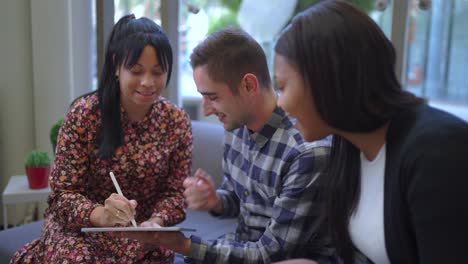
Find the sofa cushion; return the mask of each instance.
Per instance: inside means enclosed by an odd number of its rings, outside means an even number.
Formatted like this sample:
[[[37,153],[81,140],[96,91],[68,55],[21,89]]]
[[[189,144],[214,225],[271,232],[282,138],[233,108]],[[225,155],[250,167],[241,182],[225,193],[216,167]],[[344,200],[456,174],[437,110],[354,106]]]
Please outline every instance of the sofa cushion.
[[[19,226],[5,230],[0,232],[0,263],[8,263],[10,259],[13,255],[20,247],[33,240],[40,237],[42,228],[43,220]]]
[[[199,168],[201,168],[208,172],[213,178],[214,182],[217,188],[221,184],[224,176],[222,170],[223,146],[224,128],[220,125],[196,121],[192,121],[193,145],[193,151],[192,174]]]

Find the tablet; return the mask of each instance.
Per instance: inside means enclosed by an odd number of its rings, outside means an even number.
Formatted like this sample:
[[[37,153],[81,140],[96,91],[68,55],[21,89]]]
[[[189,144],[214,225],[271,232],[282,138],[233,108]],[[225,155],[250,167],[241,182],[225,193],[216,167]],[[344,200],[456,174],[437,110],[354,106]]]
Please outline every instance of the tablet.
[[[197,229],[185,228],[178,227],[174,226],[176,227],[99,227],[81,228],[81,232],[149,232],[147,231],[155,232],[159,232],[178,231],[188,231],[195,232],[196,230]]]

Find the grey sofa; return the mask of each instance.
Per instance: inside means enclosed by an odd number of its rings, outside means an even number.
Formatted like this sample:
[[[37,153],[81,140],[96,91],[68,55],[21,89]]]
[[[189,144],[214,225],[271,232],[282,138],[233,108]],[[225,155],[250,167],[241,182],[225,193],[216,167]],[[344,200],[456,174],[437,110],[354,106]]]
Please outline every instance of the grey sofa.
[[[203,168],[214,177],[215,184],[218,185],[222,182],[222,171],[221,166],[223,129],[221,126],[197,121],[192,121],[193,135],[194,144],[193,155],[192,174],[198,168]],[[185,235],[195,234],[205,239],[213,239],[218,237],[223,234],[233,231],[236,225],[236,219],[217,219],[205,212],[200,212],[187,210],[186,220],[178,225],[185,227],[196,228],[197,232],[190,232]],[[0,263],[8,263],[12,255],[23,245],[41,236],[42,220],[32,223],[13,228],[0,232]],[[182,262],[181,256],[177,256],[176,263]]]

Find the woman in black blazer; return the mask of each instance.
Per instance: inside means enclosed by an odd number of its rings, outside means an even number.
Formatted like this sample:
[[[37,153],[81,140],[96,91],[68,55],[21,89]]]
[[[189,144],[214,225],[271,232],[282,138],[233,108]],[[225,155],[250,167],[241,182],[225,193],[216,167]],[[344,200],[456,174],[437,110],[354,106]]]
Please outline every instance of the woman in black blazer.
[[[297,119],[298,126],[306,139],[312,141],[334,134],[328,183],[326,214],[330,233],[339,255],[347,263],[354,263],[360,254],[377,263],[468,263],[468,124],[452,115],[428,106],[423,100],[402,89],[395,75],[395,50],[380,28],[366,14],[345,1],[329,0],[319,3],[297,15],[282,33],[275,47],[275,77],[280,93],[278,104]]]

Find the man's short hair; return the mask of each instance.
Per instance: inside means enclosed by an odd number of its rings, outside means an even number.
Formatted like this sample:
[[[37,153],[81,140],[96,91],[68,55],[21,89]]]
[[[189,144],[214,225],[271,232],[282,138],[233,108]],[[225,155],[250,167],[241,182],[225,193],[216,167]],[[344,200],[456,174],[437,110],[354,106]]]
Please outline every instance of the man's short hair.
[[[239,85],[244,75],[248,73],[254,74],[262,87],[267,88],[271,86],[271,81],[266,56],[262,48],[256,40],[243,30],[233,27],[230,27],[216,31],[207,37],[207,38],[195,47],[190,57],[190,62],[193,69],[200,66],[206,66],[209,77],[214,81],[219,82],[226,83],[234,94],[237,94]]]

